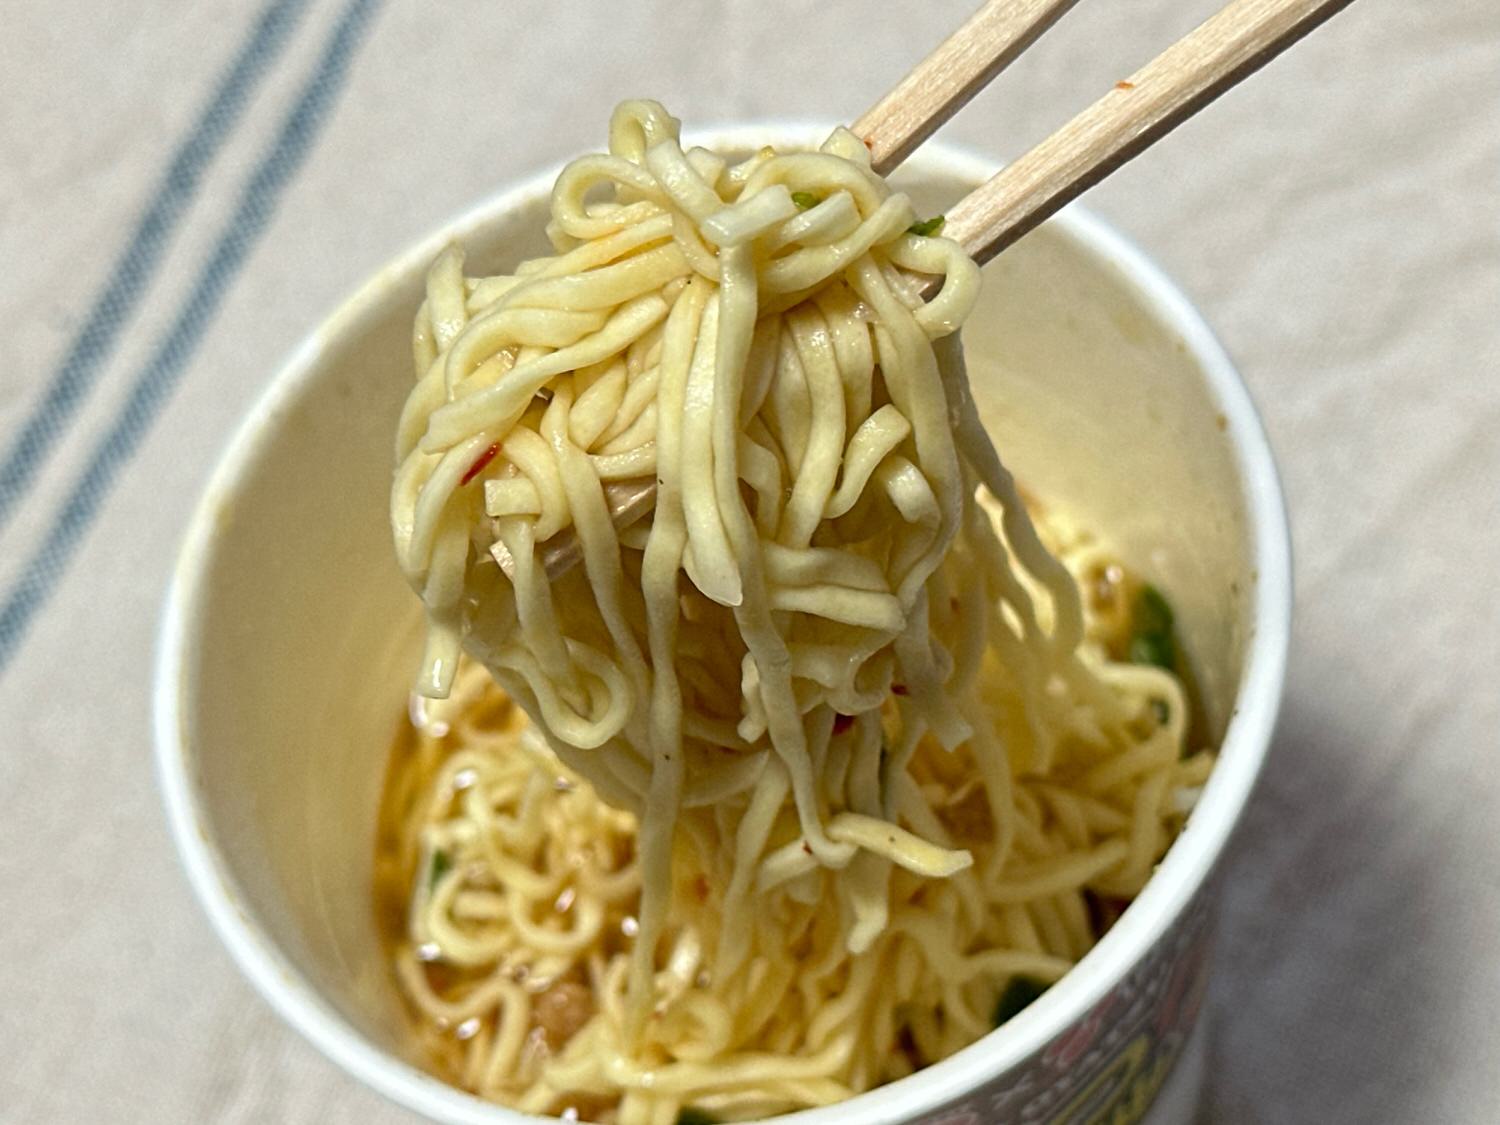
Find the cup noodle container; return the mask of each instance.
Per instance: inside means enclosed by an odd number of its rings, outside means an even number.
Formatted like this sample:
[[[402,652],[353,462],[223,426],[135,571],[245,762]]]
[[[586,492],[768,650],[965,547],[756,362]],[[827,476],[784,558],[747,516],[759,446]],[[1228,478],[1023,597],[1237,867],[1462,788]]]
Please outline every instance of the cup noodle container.
[[[195,891],[231,954],[269,1003],[319,1048],[373,1088],[437,1121],[509,1125],[536,1120],[480,1101],[423,1072],[404,1034],[407,1019],[377,938],[370,894],[378,789],[419,651],[419,608],[395,569],[385,514],[396,417],[411,382],[409,332],[428,263],[450,238],[469,249],[471,270],[493,273],[539,251],[550,174],[499,194],[385,267],[296,350],[241,428],[211,480],[186,538],[163,618],[155,693],[159,774],[175,839]],[[1222,756],[1186,827],[1147,888],[1075,970],[1004,1027],[946,1061],[844,1104],[778,1118],[790,1125],[979,1125],[994,1122],[1188,1122],[1194,1110],[1201,1063],[1199,1020],[1209,970],[1218,858],[1251,790],[1271,737],[1284,669],[1290,617],[1289,545],[1276,472],[1254,409],[1229,360],[1187,300],[1134,248],[1089,215],[1071,208],[987,265],[982,299],[964,334],[974,395],[1007,463],[1031,492],[1105,534],[1124,558],[1168,592],[1202,688],[1211,729],[1222,737]],[[923,215],[941,212],[997,165],[932,142],[897,175]],[[691,139],[725,149],[816,144],[822,131],[793,125],[722,129]]]

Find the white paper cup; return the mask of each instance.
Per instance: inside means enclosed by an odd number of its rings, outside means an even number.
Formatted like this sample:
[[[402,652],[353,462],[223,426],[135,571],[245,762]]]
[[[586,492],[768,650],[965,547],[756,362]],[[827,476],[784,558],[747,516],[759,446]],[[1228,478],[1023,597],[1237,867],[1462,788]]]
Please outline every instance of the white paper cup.
[[[297,350],[248,418],[215,473],[188,532],[166,606],[154,692],[158,764],[172,830],[195,891],[232,955],[272,1006],[324,1052],[374,1088],[436,1120],[510,1125],[536,1120],[480,1101],[424,1073],[413,1056],[401,1003],[378,943],[370,889],[378,792],[418,652],[417,605],[393,564],[386,513],[396,415],[412,381],[408,333],[428,263],[449,238],[464,243],[473,268],[487,272],[538,251],[550,175],[501,193],[385,267]],[[1100,222],[1073,208],[987,266],[984,297],[964,333],[975,392],[1005,459],[1028,489],[1102,532],[1171,597],[1216,730],[1224,731],[1221,759],[1186,828],[1141,896],[1077,967],[1004,1027],[942,1063],[843,1104],[777,1119],[798,1125],[1139,1120],[1155,1100],[1153,1119],[1186,1120],[1197,1094],[1190,1074],[1158,1098],[1193,1029],[1207,977],[1217,861],[1253,786],[1274,727],[1287,651],[1291,599],[1288,537],[1275,466],[1247,392],[1201,317],[1153,264]],[[934,142],[900,173],[924,214],[941,211],[995,167]],[[820,131],[799,126],[717,130],[705,142],[724,148],[816,143]]]

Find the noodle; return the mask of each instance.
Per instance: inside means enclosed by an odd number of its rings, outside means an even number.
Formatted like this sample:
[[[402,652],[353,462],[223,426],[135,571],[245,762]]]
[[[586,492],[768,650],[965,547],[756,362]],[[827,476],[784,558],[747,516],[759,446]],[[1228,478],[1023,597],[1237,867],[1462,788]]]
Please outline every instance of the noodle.
[[[912,233],[913,207],[872,172],[864,145],[841,129],[816,153],[759,152],[739,163],[678,144],[678,123],[653,102],[624,102],[611,119],[609,153],[575,160],[559,177],[551,203],[554,256],[522,263],[511,276],[466,280],[456,247],[434,263],[413,339],[418,378],[399,423],[392,517],[398,560],[425,604],[429,626],[419,686],[443,721],[419,739],[439,775],[399,813],[410,900],[397,967],[421,1013],[458,1037],[460,1082],[527,1111],[575,1113],[632,1125],[672,1122],[684,1105],[736,1119],[838,1100],[949,1054],[983,1034],[1009,977],[1055,981],[1095,940],[1086,893],[1135,894],[1182,820],[1176,794],[1207,768],[1184,755],[1188,701],[1171,671],[1109,661],[1071,571],[1044,545],[969,402],[956,330],[974,301],[979,273],[954,242]],[[606,485],[655,477],[654,509],[633,527],[614,526]],[[574,536],[582,564],[549,576],[547,548]]]

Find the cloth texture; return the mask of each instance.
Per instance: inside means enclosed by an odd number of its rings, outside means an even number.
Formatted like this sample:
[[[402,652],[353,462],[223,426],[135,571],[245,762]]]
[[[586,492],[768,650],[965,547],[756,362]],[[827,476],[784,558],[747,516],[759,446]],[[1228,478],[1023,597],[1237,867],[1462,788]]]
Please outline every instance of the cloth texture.
[[[968,13],[966,0],[866,3],[477,0],[248,0],[240,4],[11,0],[0,42],[0,670],[0,1121],[400,1123],[414,1119],[329,1063],[270,1011],[230,962],[189,891],[167,833],[150,753],[150,665],[162,599],[185,523],[228,436],[294,344],[381,263],[499,185],[602,145],[607,111],[622,96],[658,97],[690,126],[761,119],[848,120]],[[1087,204],[1134,238],[1186,289],[1235,356],[1262,410],[1284,477],[1297,555],[1294,647],[1280,732],[1229,862],[1213,986],[1205,1120],[1235,1123],[1500,1122],[1500,517],[1500,8],[1494,0],[1362,0],[1090,193]],[[941,134],[1001,158],[1012,157],[1217,8],[1217,0],[1082,3]]]

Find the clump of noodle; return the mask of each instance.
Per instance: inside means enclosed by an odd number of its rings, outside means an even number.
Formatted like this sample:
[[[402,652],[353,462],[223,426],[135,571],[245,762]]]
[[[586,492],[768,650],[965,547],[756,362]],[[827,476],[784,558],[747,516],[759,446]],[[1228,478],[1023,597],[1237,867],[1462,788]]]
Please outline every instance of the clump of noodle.
[[[968,403],[955,331],[975,299],[978,271],[953,242],[908,234],[913,208],[871,171],[864,145],[841,129],[817,153],[760,152],[740,163],[678,144],[678,123],[653,102],[625,102],[611,120],[609,153],[576,160],[558,177],[549,229],[556,253],[503,276],[467,281],[456,248],[435,263],[413,341],[419,379],[400,421],[392,515],[399,561],[425,603],[430,624],[421,691],[449,695],[463,646],[534,719],[560,764],[634,821],[639,927],[628,958],[573,952],[601,1010],[557,1055],[528,1069],[521,1053],[523,991],[501,973],[483,997],[497,1015],[480,1086],[530,1109],[560,1105],[564,1094],[617,1101],[622,1123],[666,1121],[686,1102],[740,1116],[836,1099],[887,1078],[897,1021],[908,1026],[924,1058],[941,1057],[981,1034],[998,984],[1017,971],[1054,979],[1090,942],[1080,889],[1133,894],[1167,844],[1186,710],[1172,677],[1089,659],[1077,586],[1045,548]],[[443,927],[453,902],[436,892],[419,916],[442,956],[496,966],[543,953],[536,930],[505,931],[530,908],[487,853],[508,901],[482,923]],[[605,485],[655,476],[653,514],[628,530],[611,524]],[[559,534],[577,535],[583,565],[549,579],[539,548]],[[960,840],[947,821],[968,801],[989,831]],[[877,996],[915,997],[941,995],[939,1007],[903,1013]],[[696,907],[681,892],[687,871],[707,890]],[[484,807],[475,806],[469,836],[489,838]],[[915,280],[931,276],[941,288],[924,304]],[[1168,700],[1167,723],[1150,718],[1150,700]],[[998,530],[975,496],[998,507]]]

